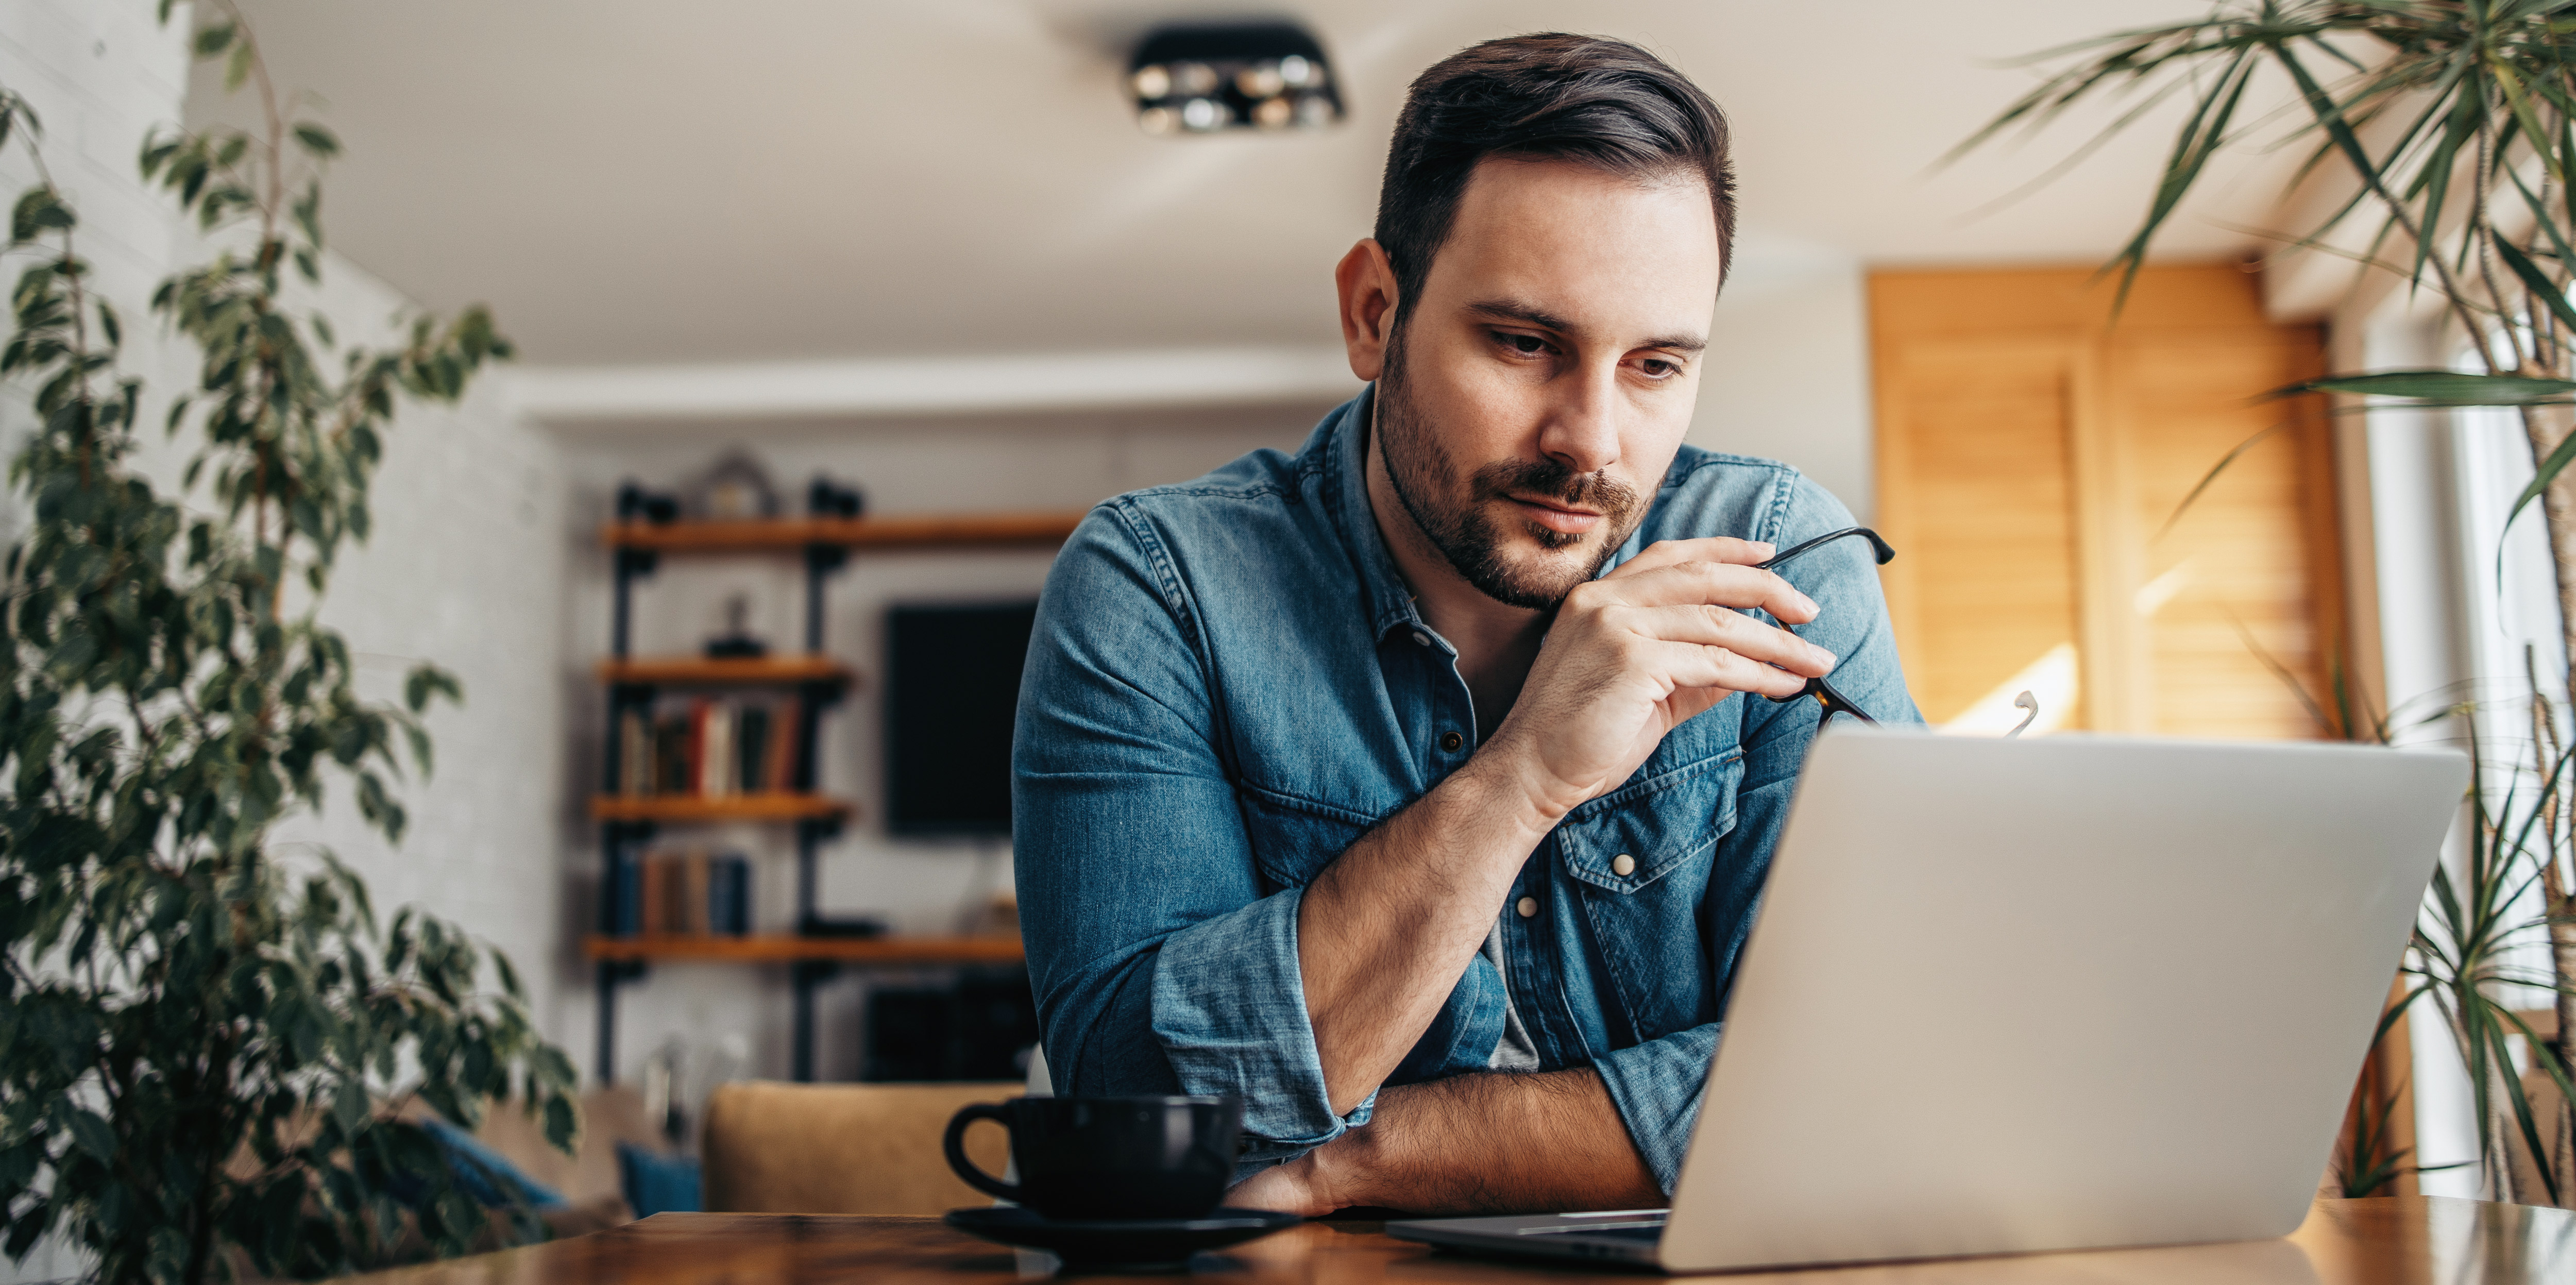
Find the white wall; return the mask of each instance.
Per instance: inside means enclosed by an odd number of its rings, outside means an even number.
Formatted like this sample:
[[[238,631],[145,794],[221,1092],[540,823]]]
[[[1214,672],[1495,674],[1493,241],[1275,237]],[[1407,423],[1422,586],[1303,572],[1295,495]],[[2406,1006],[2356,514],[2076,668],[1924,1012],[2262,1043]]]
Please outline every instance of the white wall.
[[[1856,256],[1750,225],[1738,237],[1738,263],[1715,311],[1697,415],[1687,441],[1703,448],[1776,459],[1795,465],[1840,498],[1865,523],[1874,511],[1874,471],[1865,268]]]
[[[415,658],[435,659],[464,678],[467,705],[432,716],[440,763],[436,778],[401,789],[412,815],[411,835],[398,850],[367,830],[343,796],[322,814],[280,827],[281,842],[326,842],[368,879],[381,914],[415,903],[508,951],[523,967],[541,1027],[561,1033],[557,996],[560,771],[566,755],[552,658],[561,653],[562,517],[566,494],[554,446],[499,411],[496,387],[485,386],[459,408],[407,409],[398,419],[374,493],[375,536],[345,556],[323,618],[345,632],[356,654],[362,695],[392,701]],[[46,124],[46,161],[82,216],[78,249],[96,265],[95,287],[120,307],[129,339],[127,368],[148,379],[147,425],[195,372],[185,345],[162,339],[145,306],[157,280],[204,251],[165,197],[142,186],[134,162],[147,127],[178,121],[188,72],[185,6],[165,30],[141,0],[17,0],[0,8],[0,80],[31,98]],[[327,265],[325,299],[345,338],[368,336],[405,304],[396,293],[335,256]],[[187,452],[150,431],[140,465],[169,485]],[[0,194],[13,200],[33,173],[15,145],[0,160]],[[0,427],[13,444],[27,426],[24,389],[0,395]],[[42,1248],[9,1279],[49,1279],[77,1268]],[[13,492],[0,502],[0,521],[21,530],[23,506]]]

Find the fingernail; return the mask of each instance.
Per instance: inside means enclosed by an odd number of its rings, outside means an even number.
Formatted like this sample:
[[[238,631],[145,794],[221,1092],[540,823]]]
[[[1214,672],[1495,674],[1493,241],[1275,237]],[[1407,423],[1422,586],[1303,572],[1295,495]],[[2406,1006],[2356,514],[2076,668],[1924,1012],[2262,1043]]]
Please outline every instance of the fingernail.
[[[1806,613],[1813,614],[1819,611],[1818,605],[1813,600],[1802,593],[1798,593],[1797,598]]]
[[[1820,647],[1811,646],[1810,648],[1819,663],[1829,668],[1838,664],[1838,659],[1834,653]]]

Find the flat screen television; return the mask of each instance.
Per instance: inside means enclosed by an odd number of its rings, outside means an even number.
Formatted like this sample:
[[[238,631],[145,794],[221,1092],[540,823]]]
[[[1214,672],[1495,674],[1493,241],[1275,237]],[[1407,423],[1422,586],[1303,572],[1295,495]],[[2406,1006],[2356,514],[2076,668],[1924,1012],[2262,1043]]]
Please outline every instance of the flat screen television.
[[[1007,836],[1010,831],[1011,742],[1022,667],[1033,628],[1037,603],[1030,601],[960,605],[897,605],[887,611],[885,679],[887,814],[888,830],[899,835]]]

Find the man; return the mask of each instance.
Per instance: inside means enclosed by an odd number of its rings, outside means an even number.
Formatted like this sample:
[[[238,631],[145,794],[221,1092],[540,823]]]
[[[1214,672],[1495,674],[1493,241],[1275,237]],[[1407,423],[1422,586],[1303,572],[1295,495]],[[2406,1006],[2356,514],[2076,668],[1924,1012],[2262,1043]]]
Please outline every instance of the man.
[[[1867,548],[1839,540],[1774,573],[1751,566],[1792,543],[1851,525],[1843,506],[1785,465],[1682,448],[1734,223],[1725,121],[1700,90],[1649,53],[1616,41],[1542,34],[1477,45],[1418,78],[1394,132],[1374,238],[1355,245],[1335,273],[1350,364],[1370,389],[1326,418],[1295,457],[1259,451],[1192,483],[1123,495],[1091,512],[1053,566],[1028,659],[1015,744],[1015,851],[1029,957],[1058,1093],[1230,1093],[1245,1102],[1245,1161],[1231,1203],[1315,1213],[1356,1205],[1442,1213],[1661,1205],[1686,1148],[1723,1001],[1820,705],[1792,698],[1816,675],[1879,720],[1913,720]]]

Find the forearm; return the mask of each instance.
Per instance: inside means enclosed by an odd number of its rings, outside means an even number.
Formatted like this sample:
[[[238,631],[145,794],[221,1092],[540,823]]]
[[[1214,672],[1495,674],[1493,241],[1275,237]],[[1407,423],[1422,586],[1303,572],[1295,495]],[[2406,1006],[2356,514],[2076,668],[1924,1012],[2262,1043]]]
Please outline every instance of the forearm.
[[[1492,764],[1472,761],[1342,853],[1303,893],[1297,920],[1299,973],[1315,1044],[1334,1111],[1346,1115],[1382,1083],[1434,1019],[1492,928],[1512,880],[1555,820],[1530,806],[1526,794]]]
[[[1636,1150],[1600,1079],[1588,1068],[1537,1074],[1481,1073],[1388,1089],[1380,1095],[1371,1121],[1292,1163],[1282,1181],[1300,1182],[1311,1212],[1357,1206],[1384,1207],[1424,1214],[1514,1213],[1662,1207],[1667,1199]]]

